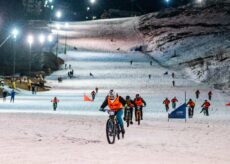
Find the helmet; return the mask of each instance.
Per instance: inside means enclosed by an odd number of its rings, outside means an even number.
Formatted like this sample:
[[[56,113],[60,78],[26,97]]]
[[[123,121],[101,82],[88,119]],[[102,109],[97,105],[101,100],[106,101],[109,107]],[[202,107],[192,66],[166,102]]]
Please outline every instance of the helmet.
[[[136,94],[136,98],[139,98],[141,96],[138,94]]]
[[[126,96],[126,100],[129,100],[130,98],[130,96]]]
[[[111,100],[114,100],[115,99],[115,95],[116,95],[113,89],[112,88],[109,92],[109,96]]]

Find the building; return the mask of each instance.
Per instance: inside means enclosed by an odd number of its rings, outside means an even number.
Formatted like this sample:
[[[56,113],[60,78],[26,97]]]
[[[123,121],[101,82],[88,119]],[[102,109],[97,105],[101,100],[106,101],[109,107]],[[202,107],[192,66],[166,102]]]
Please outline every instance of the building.
[[[22,2],[23,4],[24,12],[26,16],[32,18],[36,18],[41,16],[43,11],[45,0],[23,0]]]

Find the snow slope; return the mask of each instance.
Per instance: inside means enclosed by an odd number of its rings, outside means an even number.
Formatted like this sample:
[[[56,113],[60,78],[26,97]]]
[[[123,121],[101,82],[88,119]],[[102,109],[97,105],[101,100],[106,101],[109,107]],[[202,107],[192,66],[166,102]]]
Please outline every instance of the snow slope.
[[[139,53],[126,54],[93,52],[87,51],[71,51],[66,55],[60,55],[74,70],[75,76],[72,80],[66,77],[68,70],[63,69],[54,73],[47,78],[48,84],[52,86],[51,91],[33,95],[29,92],[22,91],[16,98],[15,103],[9,103],[9,98],[6,103],[0,102],[0,128],[2,132],[0,135],[0,143],[1,147],[0,162],[6,164],[22,163],[26,164],[47,163],[51,163],[60,164],[65,163],[69,164],[82,163],[141,163],[168,163],[172,164],[185,163],[217,163],[226,164],[230,162],[229,153],[228,149],[230,145],[228,138],[230,131],[229,125],[230,111],[224,104],[229,100],[229,96],[213,89],[214,97],[211,103],[210,116],[206,117],[199,113],[201,104],[207,97],[207,92],[211,89],[207,86],[193,81],[184,75],[179,71],[175,72],[176,76],[176,88],[171,87],[171,71],[160,66],[154,61],[151,67],[149,63],[149,57]],[[105,124],[108,114],[97,111],[111,87],[119,94],[124,97],[129,94],[133,98],[137,92],[146,100],[147,104],[144,114],[144,120],[139,127],[135,124],[129,128],[126,128],[126,134],[125,139],[118,142],[112,146],[107,144],[105,133]],[[171,98],[177,96],[181,105],[184,101],[184,91],[186,91],[188,97],[194,98],[194,91],[199,88],[201,92],[201,98],[196,101],[197,106],[194,117],[186,123],[182,120],[178,120],[167,121],[167,114],[164,109],[162,102],[165,97]],[[94,102],[83,102],[83,94],[89,94],[97,85],[99,92]],[[60,101],[57,112],[52,112],[52,105],[50,101],[56,95]],[[65,78],[61,84],[56,81],[59,75]],[[163,76],[164,71],[169,71],[169,76]],[[89,76],[90,71],[94,75],[94,79]],[[148,80],[148,74],[152,74],[152,78]],[[133,60],[133,65],[130,65],[130,60]]]

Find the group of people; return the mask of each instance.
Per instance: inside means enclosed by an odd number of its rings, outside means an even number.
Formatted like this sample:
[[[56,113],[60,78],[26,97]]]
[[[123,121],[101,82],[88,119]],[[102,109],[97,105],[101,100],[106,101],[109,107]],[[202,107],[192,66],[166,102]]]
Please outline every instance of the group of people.
[[[139,94],[136,94],[136,96],[134,100],[131,99],[130,96],[126,96],[126,99],[125,99],[121,96],[118,95],[114,90],[110,90],[108,95],[106,97],[100,108],[101,111],[104,111],[104,109],[107,105],[108,106],[110,110],[114,111],[116,114],[119,126],[120,126],[121,132],[124,136],[125,132],[123,121],[126,117],[126,114],[128,109],[128,107],[131,112],[131,118],[130,122],[132,125],[133,109],[136,109],[139,107],[141,112],[141,119],[143,119],[143,107],[146,106],[146,103],[143,98],[141,98]],[[125,109],[125,113],[123,119],[122,118],[123,112],[123,108]],[[135,111],[135,118],[137,118],[136,114],[136,110]]]
[[[172,108],[174,109],[176,108],[176,104],[178,101],[179,100],[175,97],[170,101],[167,97],[163,102],[163,103],[165,106],[166,112],[170,111],[169,110],[169,104],[172,103]],[[190,98],[188,102],[186,104],[188,108],[189,119],[193,117],[195,105],[196,105],[194,101]],[[207,100],[205,100],[201,106],[202,109],[200,113],[204,112],[204,115],[209,116],[209,108],[211,105],[211,103]],[[200,92],[201,91],[197,90],[195,91],[196,99],[198,99],[199,98]],[[208,94],[208,98],[211,102],[212,96],[213,95],[211,91],[209,91]]]
[[[16,93],[13,88],[10,92],[10,94],[4,87],[2,91],[3,102],[7,101],[6,100],[7,95],[9,94],[10,96],[10,102],[14,103],[15,95]]]

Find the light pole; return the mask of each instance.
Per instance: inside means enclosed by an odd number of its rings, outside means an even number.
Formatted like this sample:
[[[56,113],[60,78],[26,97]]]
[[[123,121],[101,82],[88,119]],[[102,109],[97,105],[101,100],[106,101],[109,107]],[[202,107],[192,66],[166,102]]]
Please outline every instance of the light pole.
[[[15,28],[14,28],[11,35],[12,35],[14,40],[14,44],[13,48],[14,46],[13,51],[13,77],[15,74],[15,64],[16,50],[16,40],[19,33],[19,31]]]
[[[59,64],[58,61],[58,56],[59,42],[59,35],[60,25],[58,24],[56,24],[57,36],[57,41],[56,52],[56,56],[57,64]]]
[[[29,46],[29,75],[31,75],[31,59],[32,61],[31,56],[31,50],[34,39],[35,38],[31,35],[29,35],[27,39]]]
[[[67,31],[66,31],[65,32],[65,45],[64,54],[67,54]],[[66,29],[64,30],[67,30],[67,29],[69,26],[69,24],[67,23],[65,23],[65,27]]]
[[[52,3],[53,3],[53,0],[49,0],[48,3],[49,1],[50,13],[50,24],[52,21],[52,13],[53,7],[54,7]]]

